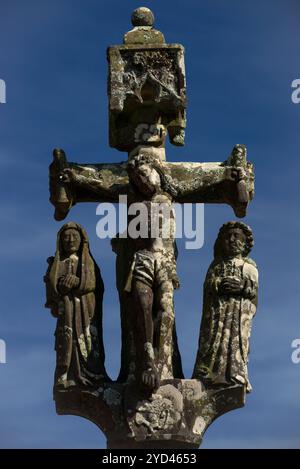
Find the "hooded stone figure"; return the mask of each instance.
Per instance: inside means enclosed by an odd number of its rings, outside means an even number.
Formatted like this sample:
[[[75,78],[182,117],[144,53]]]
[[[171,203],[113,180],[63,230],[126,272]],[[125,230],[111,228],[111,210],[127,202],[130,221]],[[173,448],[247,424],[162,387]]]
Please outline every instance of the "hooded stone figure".
[[[45,277],[47,301],[45,307],[50,308],[53,316],[57,318],[55,349],[57,353],[57,359],[55,375],[55,387],[67,388],[74,385],[93,386],[99,382],[108,379],[104,365],[104,352],[102,332],[102,303],[104,287],[100,271],[90,252],[88,236],[83,228],[77,223],[71,222],[63,225],[57,235],[56,255],[48,259],[49,266]]]
[[[252,321],[257,306],[258,272],[255,262],[248,257],[254,243],[251,228],[241,222],[230,222],[223,225],[220,230],[214,248],[214,260],[208,270],[204,285],[203,313],[201,323],[198,352],[193,374],[193,378],[201,379],[208,385],[215,385],[222,386],[240,384],[244,385],[247,391],[251,391],[247,368],[249,345]]]

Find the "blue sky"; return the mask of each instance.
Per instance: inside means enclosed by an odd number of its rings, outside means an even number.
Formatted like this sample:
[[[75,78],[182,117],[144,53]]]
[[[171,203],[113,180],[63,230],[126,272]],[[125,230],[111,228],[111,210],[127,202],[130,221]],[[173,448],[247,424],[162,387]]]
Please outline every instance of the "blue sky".
[[[78,417],[56,415],[52,398],[52,387],[55,357],[53,349],[55,321],[43,306],[45,299],[43,277],[48,256],[54,254],[56,233],[62,224],[53,220],[53,208],[48,201],[48,168],[54,146],[64,148],[70,160],[81,162],[119,162],[127,156],[108,146],[106,46],[122,43],[123,33],[129,29],[131,11],[141,5],[135,1],[57,0],[0,0],[1,13],[0,24],[0,78],[5,80],[7,88],[7,103],[0,106],[0,140],[1,190],[0,271],[1,289],[0,338],[7,342],[7,364],[0,364],[0,448],[105,448],[105,439],[95,425]],[[202,448],[300,448],[300,366],[291,362],[291,341],[300,337],[299,280],[299,138],[300,106],[291,102],[291,81],[300,77],[299,56],[299,25],[300,5],[297,0],[185,0],[144,1],[156,14],[156,27],[164,32],[167,42],[181,42],[186,48],[187,89],[189,102],[186,146],[182,148],[167,147],[167,158],[171,161],[223,161],[237,142],[247,144],[249,159],[255,163],[256,194],[244,221],[253,227],[256,243],[252,253],[260,269],[259,305],[253,328],[249,369],[253,389],[245,408],[224,415],[208,428]],[[190,377],[196,353],[202,304],[202,285],[207,268],[212,258],[212,248],[219,226],[235,217],[229,206],[206,205],[205,210],[205,245],[198,251],[185,251],[183,243],[179,243],[178,270],[182,285],[176,296],[176,318],[185,375]],[[117,377],[120,362],[119,311],[114,276],[114,257],[108,242],[96,238],[96,204],[81,204],[73,209],[68,219],[81,223],[90,234],[92,250],[103,274],[105,284],[104,321],[107,369],[112,377]]]

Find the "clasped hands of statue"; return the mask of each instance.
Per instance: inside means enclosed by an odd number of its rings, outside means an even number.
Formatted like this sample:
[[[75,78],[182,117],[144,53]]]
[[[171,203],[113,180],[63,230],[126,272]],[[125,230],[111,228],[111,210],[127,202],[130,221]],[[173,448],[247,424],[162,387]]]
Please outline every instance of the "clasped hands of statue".
[[[245,280],[232,277],[226,277],[221,280],[218,289],[221,294],[228,295],[238,295],[242,293],[246,285],[246,284]]]
[[[72,289],[74,289],[78,288],[80,281],[80,279],[76,276],[72,274],[67,274],[59,278],[58,284],[58,288],[59,292],[63,295],[67,295]]]

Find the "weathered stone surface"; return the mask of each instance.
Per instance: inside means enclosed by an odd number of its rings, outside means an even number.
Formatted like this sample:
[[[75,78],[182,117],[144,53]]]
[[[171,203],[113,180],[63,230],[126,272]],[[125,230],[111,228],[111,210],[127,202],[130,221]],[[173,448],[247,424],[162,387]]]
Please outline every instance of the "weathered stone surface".
[[[106,383],[96,390],[86,391],[75,390],[55,391],[56,409],[59,414],[68,414],[79,415],[86,418],[96,424],[107,436],[107,448],[163,448],[198,448],[209,425],[219,416],[229,411],[243,406],[245,401],[245,386],[237,385],[216,389],[206,388],[201,381],[195,379],[185,380],[162,380],[160,387],[147,398],[140,393],[135,383],[128,384]]]
[[[121,46],[113,46],[108,49],[109,81],[110,145],[120,150],[129,152],[139,145],[150,143],[158,147],[164,145],[165,137],[168,131],[171,143],[178,145],[184,145],[186,94],[184,59],[184,48],[178,44],[146,44],[140,45],[128,44]]]
[[[149,8],[145,7],[141,7],[136,9],[135,9],[132,14],[131,19],[133,26],[137,27],[144,26],[152,27],[154,23],[154,15],[152,11]]]

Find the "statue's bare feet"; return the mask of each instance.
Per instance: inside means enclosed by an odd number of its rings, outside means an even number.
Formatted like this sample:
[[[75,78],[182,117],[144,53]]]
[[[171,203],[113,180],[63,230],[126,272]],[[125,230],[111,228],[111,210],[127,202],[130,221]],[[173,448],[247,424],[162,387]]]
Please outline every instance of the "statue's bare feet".
[[[159,387],[159,378],[157,373],[153,366],[149,366],[142,374],[141,379],[143,387],[149,391],[153,391]]]

